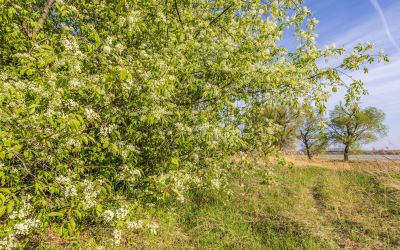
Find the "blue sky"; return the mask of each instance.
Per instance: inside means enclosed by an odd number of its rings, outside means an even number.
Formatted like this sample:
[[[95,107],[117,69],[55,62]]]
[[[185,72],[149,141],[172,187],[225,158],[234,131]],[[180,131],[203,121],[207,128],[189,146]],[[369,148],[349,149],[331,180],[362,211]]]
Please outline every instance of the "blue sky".
[[[389,127],[389,131],[388,136],[376,142],[364,146],[365,149],[380,148],[400,149],[400,0],[305,0],[306,5],[312,10],[316,17],[320,22],[317,30],[319,35],[318,41],[321,46],[334,43],[338,46],[343,46],[350,48],[359,42],[371,42],[375,44],[377,48],[382,49],[391,57],[391,62],[372,65],[370,68],[369,74],[365,75],[361,72],[357,72],[352,75],[356,78],[363,80],[370,94],[363,98],[363,106],[374,106],[383,110],[386,114],[385,124]],[[329,110],[342,99],[342,93],[338,93],[331,98],[328,104]]]

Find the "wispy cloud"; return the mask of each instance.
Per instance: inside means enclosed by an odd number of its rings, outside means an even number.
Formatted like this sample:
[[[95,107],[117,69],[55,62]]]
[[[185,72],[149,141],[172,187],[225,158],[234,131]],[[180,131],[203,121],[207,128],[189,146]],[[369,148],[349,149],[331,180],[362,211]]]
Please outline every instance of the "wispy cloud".
[[[363,98],[363,106],[373,106],[382,109],[386,114],[385,124],[390,128],[388,136],[372,144],[364,146],[366,148],[376,147],[381,149],[386,147],[400,149],[400,54],[399,44],[395,42],[395,38],[400,37],[400,22],[392,22],[389,31],[388,22],[398,19],[400,11],[400,1],[383,10],[378,4],[379,12],[376,8],[374,9],[382,14],[376,15],[370,6],[372,2],[378,0],[370,0],[370,2],[366,1],[363,6],[372,11],[356,17],[341,30],[336,25],[337,21],[333,20],[325,23],[321,22],[320,25],[324,25],[319,39],[325,44],[334,42],[340,46],[344,46],[349,49],[359,42],[369,41],[374,43],[378,49],[384,49],[390,56],[391,62],[370,65],[369,74],[365,74],[361,71],[352,74],[353,78],[363,80],[370,94]],[[328,103],[328,108],[332,109],[339,101],[343,100],[344,89],[332,96]],[[344,11],[340,14],[350,20],[347,16],[355,14],[349,9],[348,12]],[[342,2],[347,0],[338,0],[335,4]],[[324,6],[323,12],[328,7]],[[381,19],[384,18],[384,23]]]
[[[379,0],[370,0],[371,3],[376,10],[380,18],[386,34],[389,39],[391,42],[400,53],[400,47],[395,40],[391,32],[385,15],[378,1]]]

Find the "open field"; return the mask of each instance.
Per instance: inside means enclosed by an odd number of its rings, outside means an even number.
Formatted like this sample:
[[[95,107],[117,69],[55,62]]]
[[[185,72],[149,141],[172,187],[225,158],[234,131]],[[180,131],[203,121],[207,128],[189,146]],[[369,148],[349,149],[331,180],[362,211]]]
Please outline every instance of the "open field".
[[[349,154],[349,159],[354,161],[359,160],[400,160],[400,155],[396,154],[351,154],[350,156]],[[343,154],[322,154],[317,157],[318,158],[325,158],[335,160],[342,160],[343,158]]]
[[[266,178],[261,174],[251,174],[244,178],[232,178],[233,183],[232,196],[225,193],[204,193],[192,191],[189,200],[174,209],[154,210],[154,214],[159,218],[159,233],[154,236],[146,235],[135,232],[124,232],[121,249],[285,249],[400,249],[400,165],[394,161],[368,161],[344,163],[325,159],[310,162],[301,157],[292,157],[289,159],[295,163],[295,168],[281,167],[273,167],[260,170],[268,173],[273,178]],[[97,228],[76,240],[86,248],[94,248],[106,246],[111,233],[105,228]],[[40,245],[41,248],[69,248],[73,245],[64,244],[56,238],[50,238]]]

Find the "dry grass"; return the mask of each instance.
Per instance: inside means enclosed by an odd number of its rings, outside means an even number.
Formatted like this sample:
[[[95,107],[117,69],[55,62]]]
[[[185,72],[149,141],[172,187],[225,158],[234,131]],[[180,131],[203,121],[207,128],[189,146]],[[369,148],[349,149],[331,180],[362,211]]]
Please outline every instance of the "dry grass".
[[[289,161],[294,163],[297,167],[304,167],[315,166],[337,170],[358,170],[378,172],[395,173],[400,173],[400,160],[396,160],[387,158],[383,159],[376,159],[356,160],[352,160],[348,162],[345,162],[341,160],[315,157],[314,159],[310,160],[306,157],[301,155],[285,155],[285,159]]]
[[[186,203],[173,209],[161,208],[157,211],[160,227],[159,234],[155,236],[125,231],[123,244],[118,248],[112,247],[108,249],[321,249],[400,249],[400,169],[399,162],[390,160],[354,161],[344,163],[336,160],[320,159],[309,161],[303,156],[286,156],[287,160],[294,163],[294,168],[266,164],[261,158],[255,157],[251,164],[256,165],[261,171],[245,177],[233,174],[233,195],[228,198],[226,193],[213,193],[197,191],[190,193]],[[84,249],[94,249],[99,245],[108,245],[110,234],[108,230],[99,228],[81,236],[78,240]],[[55,244],[43,244],[52,249],[67,249],[74,248],[73,244],[68,245],[53,235]],[[232,159],[242,168],[247,168],[237,156]],[[271,182],[266,182],[264,172],[269,173],[272,177]]]

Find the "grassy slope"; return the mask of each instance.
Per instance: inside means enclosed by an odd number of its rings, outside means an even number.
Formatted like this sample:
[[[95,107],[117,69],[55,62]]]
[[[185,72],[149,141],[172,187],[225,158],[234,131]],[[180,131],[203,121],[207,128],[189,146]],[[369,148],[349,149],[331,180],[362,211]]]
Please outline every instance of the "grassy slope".
[[[400,246],[400,191],[396,186],[400,181],[400,172],[375,172],[360,170],[355,165],[350,169],[345,170],[324,168],[319,166],[300,167],[291,169],[284,167],[273,169],[274,176],[272,184],[265,184],[260,177],[255,175],[235,180],[233,196],[226,201],[216,194],[193,193],[191,200],[172,212],[157,211],[161,219],[159,236],[140,235],[127,232],[123,248],[168,249],[336,249],[340,248],[355,249],[392,249]],[[98,239],[102,237],[99,229]]]

